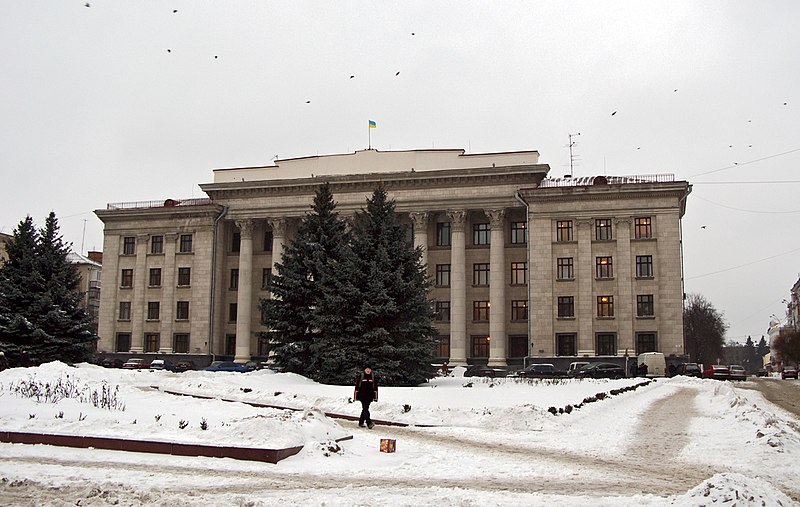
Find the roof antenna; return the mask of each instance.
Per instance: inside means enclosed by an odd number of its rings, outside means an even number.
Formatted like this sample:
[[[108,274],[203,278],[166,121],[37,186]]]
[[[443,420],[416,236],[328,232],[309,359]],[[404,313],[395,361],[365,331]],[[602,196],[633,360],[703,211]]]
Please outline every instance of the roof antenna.
[[[85,219],[83,219],[83,230],[81,248],[81,254],[82,256],[84,252],[85,234],[86,224],[87,220]]]
[[[580,132],[576,134],[568,134],[569,139],[569,143],[568,148],[569,146],[570,162],[570,174],[566,176],[572,178],[574,172],[573,164],[575,159],[573,155],[573,147],[577,142],[572,140],[573,137],[580,136]]]

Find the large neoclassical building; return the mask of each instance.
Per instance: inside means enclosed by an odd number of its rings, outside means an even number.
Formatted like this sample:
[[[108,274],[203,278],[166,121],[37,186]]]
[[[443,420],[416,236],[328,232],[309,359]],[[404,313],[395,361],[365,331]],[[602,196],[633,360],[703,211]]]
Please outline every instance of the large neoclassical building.
[[[438,356],[453,365],[485,362],[492,365],[519,364],[524,357],[626,356],[652,350],[680,356],[684,351],[682,324],[683,297],[681,224],[690,185],[667,174],[618,177],[550,178],[536,151],[472,154],[459,150],[370,151],[280,160],[269,166],[214,170],[214,182],[200,185],[209,198],[111,204],[95,213],[104,223],[103,275],[99,330],[101,351],[120,353],[228,357],[240,362],[269,355],[268,330],[260,323],[259,300],[270,297],[267,286],[285,245],[291,242],[321,183],[330,183],[340,214],[346,217],[361,209],[378,184],[385,186],[415,245],[419,245],[434,286],[431,293],[439,334]]]

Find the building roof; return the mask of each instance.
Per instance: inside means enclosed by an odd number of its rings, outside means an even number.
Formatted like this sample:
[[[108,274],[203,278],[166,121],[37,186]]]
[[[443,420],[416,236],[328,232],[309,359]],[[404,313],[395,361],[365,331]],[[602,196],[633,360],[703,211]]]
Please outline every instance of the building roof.
[[[81,254],[74,252],[69,252],[67,255],[67,261],[73,264],[86,265],[90,265],[100,268],[103,266],[96,262]]]

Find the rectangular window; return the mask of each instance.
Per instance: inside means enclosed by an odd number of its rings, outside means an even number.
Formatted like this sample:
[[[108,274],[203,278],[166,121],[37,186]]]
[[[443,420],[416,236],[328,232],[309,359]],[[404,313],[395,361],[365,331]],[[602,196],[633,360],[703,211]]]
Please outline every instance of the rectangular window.
[[[657,352],[656,343],[656,333],[646,332],[644,333],[636,333],[636,355],[643,353],[648,352]]]
[[[573,356],[577,355],[577,335],[573,333],[561,333],[556,335],[556,350],[558,356]]]
[[[151,301],[147,303],[147,320],[159,320],[160,316],[160,302],[156,301]]]
[[[489,321],[489,301],[473,301],[473,321]]]
[[[119,301],[119,311],[118,320],[125,321],[129,321],[131,318],[131,302],[127,301]]]
[[[190,335],[186,333],[174,333],[173,348],[173,353],[189,353],[189,341]]]
[[[187,267],[178,267],[178,286],[191,286],[191,268]]]
[[[442,322],[450,322],[450,312],[451,308],[450,305],[450,301],[437,301],[435,304],[435,320]]]
[[[596,278],[600,279],[607,278],[613,278],[613,272],[612,257],[608,256],[609,257],[596,257]]]
[[[603,296],[597,296],[597,317],[605,317],[607,318],[614,317],[614,309],[613,296],[609,295]]]
[[[556,221],[556,241],[560,242],[564,242],[573,241],[573,224],[572,220],[565,220],[561,221]]]
[[[239,279],[239,271],[237,268],[233,268],[230,272],[230,283],[229,288],[232,290],[236,290],[238,289]]]
[[[490,267],[489,263],[477,263],[473,265],[473,286],[488,286],[489,284]]]
[[[596,336],[596,342],[595,353],[599,356],[615,356],[617,352],[616,347],[616,335],[613,333],[598,333]]]
[[[557,318],[574,318],[574,296],[559,296],[557,299]]]
[[[272,334],[267,332],[257,333],[257,353],[259,356],[266,357],[270,354],[271,348],[272,338]]]
[[[595,219],[595,239],[599,241],[602,240],[612,240],[612,223],[611,219]]]
[[[191,234],[180,234],[179,251],[181,253],[188,253],[192,252],[192,239],[193,239]]]
[[[229,356],[234,356],[236,349],[236,334],[227,334],[225,337],[225,354]]]
[[[528,355],[528,339],[526,335],[509,335],[508,340],[508,357],[515,358],[522,358]]]
[[[528,319],[528,309],[527,300],[512,300],[511,305],[511,321],[524,321]]]
[[[639,217],[634,219],[634,235],[635,239],[643,239],[652,238],[652,234],[651,217]]]
[[[490,245],[490,223],[480,223],[478,224],[473,224],[473,245]]]
[[[229,310],[228,321],[231,322],[236,322],[238,310],[237,303],[230,303],[229,306]]]
[[[149,271],[149,287],[161,287],[161,268],[151,268]]]
[[[189,301],[178,301],[176,309],[176,320],[189,320]]]
[[[439,335],[438,338],[436,350],[436,357],[448,359],[450,356],[450,339],[449,335]]]
[[[654,295],[637,295],[637,317],[650,317],[654,316]]]
[[[160,348],[160,333],[145,333],[145,353],[155,353],[159,352]]]
[[[129,288],[133,286],[133,269],[121,269],[121,278],[120,287]]]
[[[651,278],[654,276],[653,261],[653,255],[644,255],[638,256],[637,254],[636,259],[636,278]]]
[[[557,279],[562,280],[570,280],[574,279],[574,274],[573,257],[567,257],[565,258],[557,258]]]
[[[525,285],[527,282],[527,262],[511,262],[511,285]]]
[[[136,245],[136,238],[130,236],[123,238],[123,255],[135,255]]]
[[[436,227],[436,246],[451,246],[451,222],[437,222]]]
[[[163,254],[163,243],[164,237],[160,235],[156,236],[151,236],[150,241],[151,250],[151,254]]]
[[[527,224],[523,221],[518,222],[511,222],[511,227],[510,244],[527,244]]]
[[[271,230],[267,230],[264,235],[264,239],[263,250],[266,251],[271,252],[273,249],[273,231]]]
[[[436,274],[435,285],[438,287],[450,287],[450,272],[451,264],[436,264]]]
[[[489,358],[489,336],[471,336],[471,357],[484,358]]]
[[[266,291],[270,290],[270,286],[272,281],[272,268],[262,268],[262,278],[261,289]]]
[[[241,244],[241,233],[239,232],[233,232],[232,236],[231,247],[231,251],[232,253],[236,253],[240,252]]]
[[[115,352],[129,352],[131,347],[131,333],[117,333],[116,337]]]

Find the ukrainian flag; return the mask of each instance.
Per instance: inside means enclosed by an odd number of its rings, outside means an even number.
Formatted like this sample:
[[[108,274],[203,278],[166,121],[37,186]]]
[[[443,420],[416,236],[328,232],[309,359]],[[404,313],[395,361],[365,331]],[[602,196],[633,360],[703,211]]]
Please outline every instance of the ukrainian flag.
[[[376,128],[376,122],[372,120],[369,120],[369,128]]]

